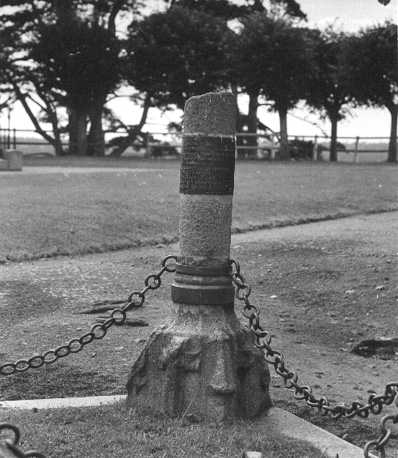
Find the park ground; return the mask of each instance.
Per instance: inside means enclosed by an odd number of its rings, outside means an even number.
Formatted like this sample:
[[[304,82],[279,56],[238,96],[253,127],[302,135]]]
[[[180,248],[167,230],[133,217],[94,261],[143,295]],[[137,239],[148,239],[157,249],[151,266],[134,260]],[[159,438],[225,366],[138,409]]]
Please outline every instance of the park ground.
[[[178,223],[178,197],[179,161],[91,159],[72,160],[65,158],[30,161],[41,166],[25,167],[23,172],[0,173],[0,212],[1,220],[0,243],[0,262],[37,259],[59,255],[75,255],[177,241]],[[233,231],[237,232],[378,211],[397,209],[398,167],[384,164],[370,165],[315,163],[304,163],[287,164],[251,161],[237,163],[234,204]]]
[[[364,357],[351,353],[353,345],[363,339],[386,337],[397,338],[398,256],[397,168],[392,166],[242,163],[237,170],[234,228],[240,231],[247,229],[252,231],[233,235],[232,256],[240,261],[246,277],[253,287],[252,301],[259,305],[264,326],[272,332],[274,345],[285,353],[289,365],[297,369],[301,380],[313,386],[315,393],[326,395],[331,402],[365,401],[371,392],[383,392],[386,383],[397,379],[397,349]],[[170,240],[175,239],[178,209],[176,164],[153,162],[132,167],[152,170],[142,172],[118,171],[79,173],[62,170],[54,175],[45,170],[0,178],[2,193],[14,196],[16,207],[14,218],[2,235],[9,245],[4,252],[5,264],[0,267],[0,306],[2,318],[0,325],[0,354],[2,363],[52,348],[85,332],[93,321],[93,315],[80,314],[98,301],[126,297],[131,290],[140,288],[146,275],[156,270],[162,257],[177,252],[178,246],[157,238],[168,228]],[[1,399],[16,399],[113,394],[123,393],[129,370],[153,328],[170,318],[169,278],[163,287],[149,297],[145,307],[129,316],[147,321],[148,326],[112,328],[104,340],[90,344],[86,349],[55,364],[0,380]],[[29,444],[46,451],[57,450],[56,456],[77,456],[78,446],[52,432],[49,437],[42,425],[50,423],[66,430],[75,444],[86,435],[91,423],[85,412],[49,414],[38,413],[14,413],[2,419],[12,420],[31,433]],[[378,434],[378,416],[368,420],[330,420],[311,411],[293,398],[276,375],[272,374],[272,397],[276,405],[286,408],[360,446]],[[124,222],[112,233],[116,237],[130,233],[133,249],[81,256],[93,249],[83,239],[77,252],[68,238],[54,232],[68,223],[70,214],[77,228],[84,209],[97,221],[88,232],[98,236],[98,251],[106,250],[101,222],[119,218]],[[49,255],[47,238],[63,243],[71,256],[15,262],[22,238],[27,236],[24,247],[26,259]],[[182,443],[162,441],[162,449],[150,451],[151,443],[159,439],[153,425],[148,427],[143,456],[171,456]],[[197,456],[227,456],[225,440],[221,436],[212,449],[199,452]],[[145,212],[150,219],[146,223],[146,239],[139,240],[135,224],[145,220]],[[355,216],[297,225],[301,222],[349,215]],[[288,226],[256,232],[252,229],[276,225]],[[130,226],[126,223],[129,213],[135,218],[139,207],[141,212]],[[110,408],[107,416],[114,425],[116,412]],[[7,208],[1,222],[13,213]],[[107,199],[113,203],[109,207],[99,202]],[[30,234],[34,227],[45,234]],[[317,456],[308,451],[298,456]],[[152,246],[138,247],[149,240]],[[236,303],[236,311],[240,317],[240,305]],[[238,447],[242,438],[236,433]],[[50,436],[52,444],[44,445]],[[258,449],[268,445],[257,443]],[[105,427],[100,421],[98,431]],[[88,442],[95,442],[94,434]]]

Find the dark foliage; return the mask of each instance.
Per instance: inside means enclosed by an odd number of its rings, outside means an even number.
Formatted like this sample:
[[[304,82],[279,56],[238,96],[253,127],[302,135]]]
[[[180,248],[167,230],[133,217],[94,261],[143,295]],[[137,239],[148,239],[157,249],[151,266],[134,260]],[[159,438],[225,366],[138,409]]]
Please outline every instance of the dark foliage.
[[[127,81],[139,90],[151,94],[153,106],[163,107],[174,104],[182,108],[188,97],[222,87],[228,84],[228,80],[226,60],[227,38],[232,33],[227,27],[225,22],[206,13],[176,6],[163,13],[156,13],[138,22],[132,23],[129,28],[129,39],[127,44],[126,75]]]

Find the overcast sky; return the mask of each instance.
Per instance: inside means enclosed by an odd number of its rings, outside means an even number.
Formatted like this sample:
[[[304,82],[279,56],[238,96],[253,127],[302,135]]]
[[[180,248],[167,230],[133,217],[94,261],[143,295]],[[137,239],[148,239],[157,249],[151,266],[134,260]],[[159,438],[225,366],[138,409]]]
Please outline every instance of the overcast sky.
[[[310,26],[318,26],[322,28],[330,24],[348,31],[354,31],[372,24],[384,22],[387,18],[397,22],[398,14],[398,0],[391,0],[390,5],[384,6],[376,0],[298,0],[303,10],[307,15]],[[390,116],[387,109],[358,109],[352,111],[351,116],[339,123],[339,136],[388,136],[390,128]],[[329,131],[330,127],[328,122],[319,122],[319,116],[311,114],[302,109],[295,109],[288,118],[289,133],[293,135],[310,135],[321,134],[321,130],[309,123],[300,121],[296,117],[305,118],[310,121],[319,123],[323,130]],[[261,120],[275,130],[279,131],[279,123],[277,115],[260,108],[259,113]],[[156,123],[165,124],[175,117],[168,113],[161,119],[157,113],[152,113],[150,120],[155,124],[151,126],[152,130],[156,128]],[[163,4],[163,0],[153,0],[155,4],[159,6]]]
[[[309,21],[321,26],[328,23],[332,23],[337,17],[339,23],[343,24],[346,29],[355,30],[359,28],[373,23],[382,22],[388,18],[395,20],[397,19],[398,0],[391,0],[390,5],[384,6],[376,0],[298,0],[303,10],[308,16]]]
[[[390,5],[384,6],[376,0],[299,0],[302,9],[308,15],[309,25],[316,25],[322,28],[332,23],[343,29],[353,31],[371,24],[382,22],[387,19],[391,19],[396,23],[398,16],[398,0],[391,0]],[[346,136],[389,136],[390,118],[388,110],[359,109],[352,112],[353,116],[339,123],[339,135]],[[310,135],[321,134],[320,130],[309,123],[300,121],[296,117],[304,117],[311,121],[319,122],[318,116],[310,114],[302,109],[296,109],[288,119],[289,133],[293,135]],[[140,115],[140,110],[135,108],[123,98],[109,104],[120,116],[125,123],[132,124],[137,122]],[[170,112],[162,116],[157,110],[151,110],[148,121],[148,129],[152,131],[157,130],[164,131],[167,124],[172,120],[177,120],[178,116]],[[13,111],[12,119],[14,127],[31,129],[33,127],[20,106]],[[260,109],[260,119],[275,130],[279,130],[278,116]],[[159,7],[164,4],[163,0],[149,0],[155,8]],[[322,128],[329,132],[329,126],[327,122],[321,124]],[[5,113],[0,117],[1,125],[5,125]]]

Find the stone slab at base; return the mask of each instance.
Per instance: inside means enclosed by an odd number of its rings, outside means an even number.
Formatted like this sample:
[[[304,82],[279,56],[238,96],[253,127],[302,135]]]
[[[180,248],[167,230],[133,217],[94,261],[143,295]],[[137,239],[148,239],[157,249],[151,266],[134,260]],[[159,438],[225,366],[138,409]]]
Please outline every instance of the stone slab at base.
[[[15,409],[30,410],[35,409],[39,410],[46,409],[69,408],[96,407],[103,405],[111,405],[126,399],[126,395],[115,395],[111,396],[103,396],[81,397],[57,398],[9,401],[4,401],[0,402],[0,413],[2,409]]]
[[[267,414],[257,421],[264,424],[264,430],[269,435],[282,435],[291,439],[295,439],[304,441],[312,445],[323,453],[328,457],[333,458],[363,458],[364,454],[362,449],[302,419],[291,413],[279,408],[274,407],[269,410]],[[369,456],[376,458],[374,455]]]

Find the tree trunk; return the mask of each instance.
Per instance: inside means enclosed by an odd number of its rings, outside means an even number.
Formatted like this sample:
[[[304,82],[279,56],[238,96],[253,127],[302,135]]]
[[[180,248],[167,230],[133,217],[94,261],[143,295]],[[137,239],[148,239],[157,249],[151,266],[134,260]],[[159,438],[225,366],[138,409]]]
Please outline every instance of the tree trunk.
[[[337,127],[338,121],[337,116],[333,115],[330,116],[331,126],[331,131],[330,152],[330,162],[337,162]]]
[[[131,129],[127,131],[128,135],[120,140],[118,145],[108,154],[112,157],[120,157],[129,146],[134,143],[138,136],[144,137],[145,144],[147,143],[148,135],[147,133],[142,133],[141,131],[145,124],[151,105],[151,96],[147,93],[144,103],[143,109],[139,123]]]
[[[290,155],[288,139],[287,118],[287,108],[279,108],[278,111],[280,123],[280,141],[279,160],[290,160]]]
[[[61,136],[56,136],[55,141],[53,145],[55,154],[56,156],[60,156],[64,154],[64,152],[61,138],[59,137]]]
[[[397,163],[397,131],[398,109],[398,105],[393,105],[388,108],[391,114],[391,123],[390,136],[388,152],[388,162]]]
[[[73,108],[69,110],[69,154],[83,156],[87,154],[87,116],[85,112]]]
[[[258,121],[257,117],[258,105],[258,100],[259,94],[257,90],[253,92],[249,93],[249,102],[247,122],[247,131],[250,135],[246,138],[246,144],[250,147],[245,155],[248,157],[256,157],[258,152],[257,147],[258,147],[257,132],[257,125]]]
[[[104,103],[100,102],[91,108],[89,116],[90,122],[90,127],[88,139],[88,155],[93,156],[105,156],[105,142],[102,121],[103,111],[103,107]]]
[[[48,116],[51,124],[54,136],[54,142],[53,146],[55,151],[55,155],[59,156],[64,154],[63,146],[62,141],[61,132],[59,128],[58,122],[58,118],[55,110],[48,111]]]

